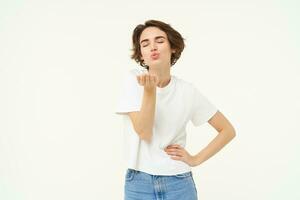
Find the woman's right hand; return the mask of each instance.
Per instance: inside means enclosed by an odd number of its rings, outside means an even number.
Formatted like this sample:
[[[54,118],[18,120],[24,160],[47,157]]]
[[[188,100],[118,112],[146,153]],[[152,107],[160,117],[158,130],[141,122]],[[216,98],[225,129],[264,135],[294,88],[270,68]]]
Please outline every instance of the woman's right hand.
[[[152,74],[141,74],[136,76],[137,78],[138,83],[142,86],[144,86],[144,89],[148,91],[150,91],[156,89],[156,88],[158,81],[158,77],[156,75]]]

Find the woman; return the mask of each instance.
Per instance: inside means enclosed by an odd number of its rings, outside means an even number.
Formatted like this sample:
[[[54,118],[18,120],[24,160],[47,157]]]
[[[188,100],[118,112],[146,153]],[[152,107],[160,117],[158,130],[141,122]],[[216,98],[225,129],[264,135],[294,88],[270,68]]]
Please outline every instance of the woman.
[[[185,45],[182,36],[168,24],[155,20],[149,20],[139,25],[133,30],[133,55],[130,57],[142,66],[137,69],[130,70],[123,82],[122,88],[116,113],[124,115],[124,153],[127,166],[124,191],[126,200],[140,199],[145,200],[151,199],[186,200],[197,200],[197,192],[193,178],[191,167],[198,166],[217,152],[235,137],[235,131],[232,125],[225,117],[192,83],[185,81],[170,73],[170,69],[180,57]],[[185,150],[186,135],[185,128],[190,120],[194,126],[199,126],[207,122],[218,131],[218,135],[202,150],[197,155],[192,155]]]

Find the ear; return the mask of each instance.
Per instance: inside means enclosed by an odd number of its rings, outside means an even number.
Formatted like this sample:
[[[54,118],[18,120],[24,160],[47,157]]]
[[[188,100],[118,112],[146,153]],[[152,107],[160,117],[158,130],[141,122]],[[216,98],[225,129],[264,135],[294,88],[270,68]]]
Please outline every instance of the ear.
[[[174,53],[177,51],[174,49],[173,48],[171,52]]]

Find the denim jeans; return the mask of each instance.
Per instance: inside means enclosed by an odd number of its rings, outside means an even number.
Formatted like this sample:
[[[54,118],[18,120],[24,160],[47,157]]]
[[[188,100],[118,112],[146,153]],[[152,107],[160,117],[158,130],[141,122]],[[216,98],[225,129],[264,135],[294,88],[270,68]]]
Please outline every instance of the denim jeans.
[[[125,184],[124,191],[125,195],[124,199],[127,200],[197,200],[197,192],[193,178],[192,172],[188,172],[180,174],[168,176],[157,175],[153,175],[143,172],[132,169],[127,169],[125,177]]]

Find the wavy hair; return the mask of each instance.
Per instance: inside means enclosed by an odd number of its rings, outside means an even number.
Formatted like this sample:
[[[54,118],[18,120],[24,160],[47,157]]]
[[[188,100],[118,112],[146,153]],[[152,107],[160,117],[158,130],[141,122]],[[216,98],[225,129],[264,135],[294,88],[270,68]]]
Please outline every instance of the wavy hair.
[[[141,52],[139,40],[142,33],[146,28],[151,27],[156,27],[165,32],[169,41],[171,49],[175,49],[175,53],[171,53],[171,60],[170,62],[172,67],[175,64],[180,57],[183,50],[185,46],[184,39],[179,32],[172,28],[170,24],[165,23],[161,21],[155,20],[149,20],[144,23],[145,24],[140,24],[136,26],[133,32],[132,37],[132,47],[131,51],[133,51],[132,56],[131,54],[131,59],[133,59],[143,67],[149,70],[149,66],[147,66],[141,58]]]

